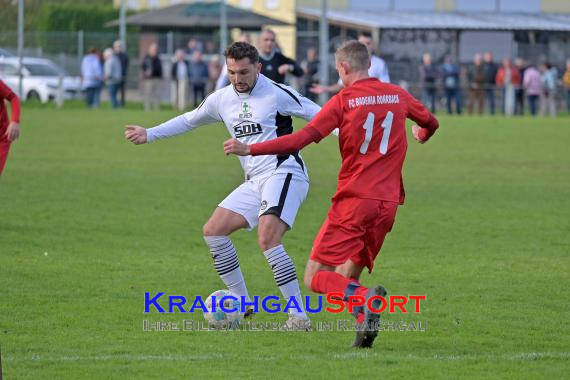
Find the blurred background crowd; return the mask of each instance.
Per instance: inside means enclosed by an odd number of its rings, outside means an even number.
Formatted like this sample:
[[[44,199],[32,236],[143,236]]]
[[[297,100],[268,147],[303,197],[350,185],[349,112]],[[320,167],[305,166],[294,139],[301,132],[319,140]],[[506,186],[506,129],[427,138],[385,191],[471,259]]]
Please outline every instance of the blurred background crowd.
[[[378,71],[372,75],[406,88],[433,111],[454,114],[556,115],[570,111],[570,3],[550,0],[530,0],[523,2],[500,0],[354,1],[253,1],[231,0],[227,2],[229,41],[242,40],[252,42],[259,50],[265,74],[273,80],[291,85],[304,95],[314,100],[332,95],[341,88],[334,69],[333,51],[346,39],[364,39]],[[43,102],[57,97],[57,90],[65,98],[83,96],[87,107],[98,108],[102,99],[114,108],[122,107],[128,102],[141,102],[147,111],[170,105],[182,110],[197,106],[209,92],[228,84],[220,38],[220,3],[215,1],[198,2],[157,0],[46,1],[28,0],[30,11],[43,6],[42,17],[27,27],[23,76],[54,76],[44,89],[25,86],[22,99],[37,98]],[[13,83],[16,33],[8,19],[0,38],[0,75],[7,84]],[[326,83],[322,83],[322,57],[319,39],[323,3],[327,3],[328,43],[325,54],[328,74]],[[117,39],[118,7],[126,4],[129,11],[127,17],[128,33],[124,39]],[[80,9],[91,15],[87,23]]]

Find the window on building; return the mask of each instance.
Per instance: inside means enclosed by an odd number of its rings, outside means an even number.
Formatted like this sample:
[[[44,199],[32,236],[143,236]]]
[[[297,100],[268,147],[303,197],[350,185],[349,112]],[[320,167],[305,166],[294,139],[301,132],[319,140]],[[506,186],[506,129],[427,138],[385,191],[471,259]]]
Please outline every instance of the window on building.
[[[394,1],[394,6],[395,10],[418,10],[433,11],[436,7],[435,0],[408,0],[404,1]]]
[[[253,5],[253,0],[240,0],[240,4],[239,2],[240,7],[244,8],[251,9]]]
[[[517,0],[500,0],[500,10],[506,12],[540,12],[540,0],[527,0],[523,1]]]
[[[159,7],[159,0],[148,0],[148,5],[149,9],[155,9]]]
[[[128,0],[127,4],[127,8],[130,9],[137,10],[141,7],[140,6],[139,0]]]
[[[496,11],[497,5],[497,0],[479,0],[475,1],[471,0],[456,0],[456,11],[485,11],[492,12]]]
[[[265,5],[268,10],[274,10],[279,8],[280,4],[280,0],[265,0]]]
[[[349,0],[349,5],[348,3],[349,10],[358,10],[373,11],[386,10],[390,9],[390,6],[392,2],[391,0]]]
[[[514,42],[514,32],[475,31],[466,31],[461,33],[460,38],[460,61],[465,62],[472,62],[475,53],[483,53],[488,51],[492,52],[495,62],[499,62],[504,58],[512,58]]]

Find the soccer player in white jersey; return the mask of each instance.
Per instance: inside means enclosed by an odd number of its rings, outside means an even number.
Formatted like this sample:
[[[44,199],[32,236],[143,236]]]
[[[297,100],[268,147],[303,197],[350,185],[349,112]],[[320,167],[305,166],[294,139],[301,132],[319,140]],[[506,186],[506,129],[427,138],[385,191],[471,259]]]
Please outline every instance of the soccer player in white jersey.
[[[239,157],[245,174],[245,182],[238,187],[221,202],[203,228],[204,239],[212,254],[215,268],[228,289],[238,296],[245,296],[249,301],[249,295],[239,264],[236,250],[228,235],[241,228],[250,230],[258,225],[258,242],[274,274],[275,280],[286,301],[294,297],[301,309],[291,311],[287,323],[293,329],[310,330],[310,323],[304,309],[294,264],[282,245],[282,238],[287,230],[292,227],[299,207],[307,195],[309,184],[306,166],[298,153],[283,155],[270,155],[255,157]],[[303,97],[291,88],[271,81],[260,73],[261,66],[256,48],[245,42],[235,42],[225,52],[229,77],[231,84],[209,95],[198,108],[150,129],[130,125],[126,126],[125,137],[135,144],[143,144],[189,132],[199,126],[222,121],[232,137],[249,144],[271,140],[293,132],[291,115],[309,120],[321,110],[318,105]]]
[[[366,33],[361,33],[358,37],[358,42],[359,42],[366,46],[370,57],[370,65],[368,72],[369,77],[378,79],[384,83],[390,83],[390,78],[387,66],[384,60],[376,55],[373,54],[374,50],[373,41],[371,35]],[[337,83],[327,86],[316,84],[309,90],[315,94],[328,93],[336,93],[343,89],[344,85],[340,78]]]

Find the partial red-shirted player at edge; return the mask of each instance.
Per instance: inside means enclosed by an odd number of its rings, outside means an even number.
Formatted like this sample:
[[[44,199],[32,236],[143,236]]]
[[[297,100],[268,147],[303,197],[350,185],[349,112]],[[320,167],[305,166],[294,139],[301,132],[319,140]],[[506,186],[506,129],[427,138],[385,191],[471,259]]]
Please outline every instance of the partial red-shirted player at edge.
[[[0,177],[1,175],[7,159],[11,143],[18,138],[19,134],[20,104],[19,99],[13,91],[0,79]],[[9,101],[11,105],[11,122],[7,110],[5,105],[5,100]]]
[[[398,205],[404,202],[402,170],[407,148],[405,122],[407,117],[418,123],[411,128],[414,138],[421,143],[427,142],[439,126],[437,119],[416,99],[400,87],[382,82],[375,78],[368,77],[369,59],[366,47],[357,41],[351,41],[344,44],[336,53],[336,68],[346,87],[325,104],[321,111],[301,130],[293,134],[250,146],[233,139],[226,141],[224,145],[225,154],[250,155],[283,154],[295,152],[312,142],[317,143],[338,127],[340,152],[342,157],[342,165],[339,173],[337,190],[327,217],[315,240],[305,273],[305,285],[317,293],[342,292],[347,302],[349,296],[364,296],[367,301],[373,296],[386,296],[386,290],[380,285],[374,288],[363,287],[358,281],[362,271],[366,266],[370,272],[387,233],[392,229]],[[363,331],[358,331],[353,347],[371,347],[378,332],[373,326],[378,326],[380,314],[361,306],[353,313],[359,323],[367,323]],[[372,303],[374,310],[379,308],[381,301],[376,297]]]

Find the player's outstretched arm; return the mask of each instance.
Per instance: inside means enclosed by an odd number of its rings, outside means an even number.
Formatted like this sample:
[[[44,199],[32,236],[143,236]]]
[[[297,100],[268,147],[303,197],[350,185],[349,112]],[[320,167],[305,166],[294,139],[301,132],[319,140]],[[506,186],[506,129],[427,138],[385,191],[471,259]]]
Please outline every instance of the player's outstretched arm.
[[[439,127],[439,123],[437,119],[434,115],[430,113],[424,105],[407,92],[403,92],[407,101],[408,109],[407,117],[411,119],[417,123],[417,125],[412,126],[412,132],[413,136],[418,142],[422,144],[429,140],[429,139],[436,131]]]
[[[20,102],[18,97],[14,93],[10,100],[11,107],[12,111],[11,122],[10,122],[6,131],[5,136],[10,142],[14,142],[19,137],[20,131],[20,127],[19,123],[20,117]]]
[[[427,140],[423,140],[420,136],[421,129],[422,128],[417,125],[413,125],[412,128],[412,132],[413,136],[420,144],[424,144]]]
[[[250,154],[250,146],[246,144],[242,143],[238,140],[234,138],[230,139],[229,139],[224,142],[224,152],[226,155],[233,154],[241,156],[245,156]]]
[[[226,155],[233,154],[242,156],[249,155],[255,156],[260,155],[287,154],[293,153],[299,151],[312,142],[319,141],[322,137],[312,128],[306,127],[292,134],[279,137],[275,139],[250,145],[244,144],[236,139],[230,139],[224,142],[224,151]]]
[[[134,125],[125,125],[125,138],[130,141],[136,145],[144,144],[147,143],[147,130],[142,127]]]

